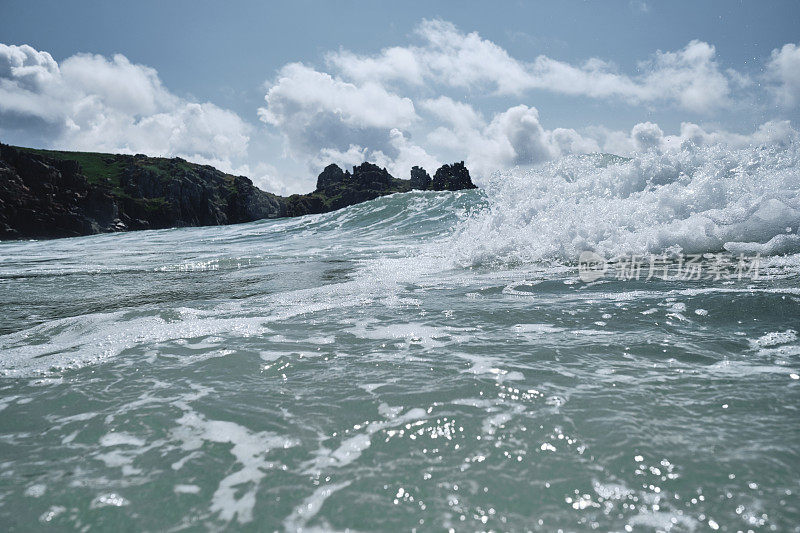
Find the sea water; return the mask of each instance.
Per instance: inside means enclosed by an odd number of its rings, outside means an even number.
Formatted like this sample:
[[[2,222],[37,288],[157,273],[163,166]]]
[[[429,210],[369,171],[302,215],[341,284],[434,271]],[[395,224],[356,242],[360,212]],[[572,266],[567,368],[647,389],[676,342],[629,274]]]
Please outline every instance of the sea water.
[[[187,228],[0,244],[0,522],[3,530],[192,530],[721,531],[800,531],[800,172],[797,141],[736,151],[691,147],[627,159],[597,155],[565,158],[533,169],[497,173],[483,190],[450,193],[417,192],[386,197],[328,214],[223,227]],[[592,277],[581,275],[579,256],[594,253]]]

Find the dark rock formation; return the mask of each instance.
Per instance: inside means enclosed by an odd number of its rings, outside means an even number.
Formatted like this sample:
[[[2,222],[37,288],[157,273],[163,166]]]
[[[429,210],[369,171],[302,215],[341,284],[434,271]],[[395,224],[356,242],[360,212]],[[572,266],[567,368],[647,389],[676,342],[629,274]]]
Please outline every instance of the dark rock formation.
[[[303,195],[293,195],[286,199],[286,216],[296,216],[328,212],[397,192],[406,192],[411,190],[409,181],[397,179],[391,176],[385,168],[381,168],[371,163],[366,162],[353,168],[352,172],[343,170],[335,164],[328,165],[319,176],[316,190],[311,193]]]
[[[431,184],[430,189],[440,191],[452,191],[477,188],[472,182],[468,170],[463,161],[449,165],[445,164],[436,171]]]
[[[120,176],[120,183],[124,197],[148,200],[158,205],[151,206],[151,220],[159,227],[219,225],[285,216],[281,197],[260,191],[247,177],[225,174],[209,166],[193,165],[179,158],[162,161],[160,165],[153,166],[148,159],[136,161],[126,166]]]
[[[95,233],[106,227],[112,227],[118,219],[118,213],[112,198],[108,192],[92,188],[81,173],[79,165],[71,161],[44,161],[0,144],[0,238],[5,239],[37,237],[54,237]]]
[[[317,182],[317,190],[321,190],[330,189],[341,185],[345,180],[345,174],[339,166],[335,164],[330,164],[319,174]]]
[[[445,164],[436,171],[432,180],[430,176],[423,168],[416,166],[412,167],[410,183],[412,189],[422,190],[445,191],[452,191],[477,188],[472,182],[468,170],[463,161],[449,165]]]
[[[328,212],[390,194],[409,191],[413,188],[428,190],[453,190],[475,188],[463,163],[441,166],[432,180],[423,168],[413,167],[410,180],[395,179],[386,169],[366,162],[346,172],[334,164],[327,166],[318,177],[316,190],[311,193],[285,198],[261,191],[246,177],[225,174],[209,166],[194,164],[179,158],[153,158],[138,154],[134,156],[75,152],[59,152],[18,148],[0,144],[0,239],[45,238],[85,235],[102,232],[240,223],[261,219]]]
[[[430,186],[432,179],[425,169],[418,166],[413,166],[410,175],[410,185],[412,189],[419,190],[427,190]]]
[[[100,154],[88,154],[49,152],[20,149],[0,144],[0,239],[65,237],[135,229],[152,229],[182,226],[229,224],[285,215],[281,198],[257,189],[249,179],[225,174],[211,167],[192,164],[183,160]],[[85,171],[83,167],[91,165],[95,173]]]

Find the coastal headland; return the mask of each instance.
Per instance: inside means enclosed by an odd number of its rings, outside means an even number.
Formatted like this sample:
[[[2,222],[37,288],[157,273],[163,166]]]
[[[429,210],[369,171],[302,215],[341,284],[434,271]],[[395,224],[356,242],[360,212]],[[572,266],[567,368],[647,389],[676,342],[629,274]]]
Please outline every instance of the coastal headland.
[[[211,166],[192,163],[180,158],[163,158],[134,155],[40,150],[0,144],[0,240],[70,237],[110,232],[178,227],[235,224],[270,218],[291,217],[328,212],[390,194],[418,190],[450,191],[476,188],[463,162],[443,165],[431,176],[422,168],[414,166],[409,180],[395,178],[387,170],[367,161],[346,171],[332,163],[319,174],[316,189],[308,194],[296,194],[286,197],[263,191],[255,186],[249,178],[225,173]]]

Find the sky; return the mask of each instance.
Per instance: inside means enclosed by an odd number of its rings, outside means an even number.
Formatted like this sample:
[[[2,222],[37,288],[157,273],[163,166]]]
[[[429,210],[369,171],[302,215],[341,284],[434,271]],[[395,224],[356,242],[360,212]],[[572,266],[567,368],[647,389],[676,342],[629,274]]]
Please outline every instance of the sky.
[[[570,154],[600,152],[628,155],[637,151],[678,149],[720,143],[733,147],[785,141],[796,136],[800,111],[800,2],[655,2],[650,0],[530,2],[391,2],[319,1],[270,2],[144,1],[137,2],[0,0],[0,142],[56,149],[178,156],[252,178],[259,187],[282,194],[313,190],[318,172],[331,161],[347,167],[368,160],[386,167],[395,177],[408,178],[412,164],[434,171],[442,163],[464,160],[479,185],[499,170],[537,164]]]

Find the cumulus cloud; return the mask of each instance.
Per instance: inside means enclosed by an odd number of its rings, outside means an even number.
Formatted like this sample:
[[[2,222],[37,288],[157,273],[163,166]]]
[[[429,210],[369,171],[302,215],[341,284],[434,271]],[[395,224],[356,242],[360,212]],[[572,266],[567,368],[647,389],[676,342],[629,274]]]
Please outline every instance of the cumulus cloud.
[[[381,150],[376,150],[357,145],[351,145],[345,150],[330,148],[323,149],[311,162],[311,168],[318,170],[331,163],[335,163],[344,168],[358,165],[365,161],[369,161],[387,169],[394,176],[408,179],[410,175],[410,169],[416,165],[429,169],[435,169],[442,165],[442,161],[429,153],[423,148],[412,142],[398,129],[391,129],[390,134],[389,144],[394,155],[390,155]]]
[[[784,45],[780,50],[776,49],[772,51],[771,58],[767,65],[767,76],[768,80],[778,83],[773,88],[775,95],[780,103],[787,106],[793,106],[800,102],[800,46],[790,43]]]
[[[265,95],[266,106],[258,110],[259,117],[266,123],[276,127],[284,134],[289,151],[294,154],[304,154],[322,149],[348,150],[351,145],[368,145],[377,150],[391,149],[390,130],[397,127],[403,128],[408,126],[418,118],[412,100],[391,93],[377,83],[367,82],[358,85],[340,80],[329,75],[298,63],[291,63],[282,68],[277,79]]]
[[[374,57],[359,55],[343,49],[336,53],[332,52],[326,55],[327,62],[350,79],[358,82],[375,81],[382,82],[388,80],[402,80],[412,85],[423,85],[425,81],[423,66],[420,62],[414,49],[401,47],[392,47],[383,50],[379,55]]]
[[[547,110],[534,107],[532,99],[541,91],[653,110],[686,111],[703,117],[735,104],[740,96],[766,86],[783,106],[795,106],[800,100],[800,47],[791,43],[773,51],[762,74],[753,76],[719,66],[715,46],[697,39],[676,50],[654,52],[637,64],[635,74],[599,57],[571,63],[543,55],[523,62],[494,42],[442,20],[422,20],[407,43],[364,56],[342,49],[324,55],[324,67],[295,62],[284,65],[264,87],[266,100],[256,113],[285,157],[271,166],[248,159],[254,127],[232,112],[208,103],[191,102],[168,91],[154,69],[130,62],[126,57],[82,54],[57,62],[46,52],[27,46],[0,45],[0,136],[12,132],[37,132],[46,147],[180,156],[253,177],[257,183],[277,192],[304,192],[313,185],[315,174],[331,161],[347,167],[368,159],[405,178],[414,164],[432,171],[442,163],[465,159],[477,183],[485,181],[492,172],[510,167],[535,165],[564,155],[601,152],[620,154],[722,143],[735,146],[783,141],[797,134],[788,121],[773,120],[744,135],[686,121],[677,133],[667,133],[655,122],[642,122],[622,132],[595,125],[576,129],[547,126]],[[252,144],[271,152],[267,136]]]
[[[517,166],[532,166],[566,154],[597,152],[600,148],[596,141],[572,129],[560,128],[548,130],[542,126],[537,108],[524,105],[517,105],[496,114],[487,123],[479,113],[466,104],[455,102],[445,96],[427,102],[424,107],[433,110],[448,123],[431,131],[427,137],[429,143],[451,153],[466,153],[468,166],[476,175],[478,181],[482,181],[496,170]],[[456,117],[464,117],[461,121]]]
[[[437,119],[458,129],[470,129],[476,127],[484,122],[483,116],[469,104],[462,102],[458,102],[446,96],[441,96],[434,99],[426,99],[421,102],[421,108],[429,112]]]
[[[631,131],[611,131],[601,127],[588,127],[581,131],[565,128],[548,129],[542,124],[538,109],[528,104],[511,105],[488,116],[465,101],[456,101],[446,94],[465,89],[470,95],[499,96],[508,101],[538,90],[593,99],[612,99],[632,105],[667,106],[705,115],[732,104],[734,91],[753,86],[748,75],[718,65],[715,46],[696,39],[675,51],[657,51],[637,64],[636,74],[625,74],[614,64],[594,57],[575,64],[541,55],[529,62],[518,60],[500,46],[475,32],[463,32],[450,22],[424,19],[416,28],[408,45],[389,47],[375,54],[363,55],[342,49],[324,55],[328,72],[296,62],[282,67],[274,81],[267,84],[266,105],[258,111],[262,120],[283,135],[287,155],[305,162],[311,171],[317,171],[332,161],[349,166],[367,158],[385,166],[398,176],[406,176],[412,164],[437,164],[441,161],[465,159],[479,182],[496,170],[518,165],[533,165],[567,154],[607,151],[623,154],[666,147],[685,142],[744,142],[731,134],[703,130],[695,124],[677,135],[666,135],[657,124],[646,122],[635,125]],[[773,53],[770,70],[785,94],[793,94],[795,46],[791,45]]]
[[[99,55],[81,54],[67,58],[59,65],[46,51],[38,51],[27,45],[18,46],[0,44],[0,131],[4,136],[14,131],[37,132],[48,147],[64,149],[105,151],[129,153],[141,152],[158,156],[181,156],[201,162],[212,163],[231,171],[236,162],[246,155],[251,127],[236,114],[210,103],[194,103],[178,97],[165,88],[154,69],[132,63],[123,55],[116,55],[110,59]]]
[[[731,83],[741,84],[746,77],[734,71],[722,71],[715,60],[716,51],[714,46],[696,39],[678,51],[656,52],[653,57],[640,63],[637,67],[641,73],[634,76],[619,73],[614,64],[593,57],[580,64],[572,64],[542,55],[529,63],[515,59],[499,45],[481,37],[477,32],[464,33],[451,23],[440,20],[424,20],[414,32],[421,42],[407,47],[390,47],[373,56],[361,56],[342,50],[327,55],[327,63],[346,78],[361,82],[370,81],[381,83],[401,81],[413,86],[429,82],[465,89],[488,89],[499,95],[519,95],[534,88],[558,93],[595,98],[616,98],[635,103],[667,102],[695,112],[708,112],[728,103]]]
[[[639,151],[646,151],[652,148],[658,147],[663,142],[663,132],[658,125],[650,122],[636,124],[632,129],[631,136],[635,149]]]
[[[646,72],[638,87],[639,96],[635,93],[630,95],[645,101],[649,100],[664,99],[678,102],[683,108],[700,113],[728,104],[730,89],[728,77],[721,72],[715,60],[715,47],[699,40],[693,40],[684,48],[676,52],[657,52],[653,59],[640,65]],[[738,76],[736,82],[741,83]]]

